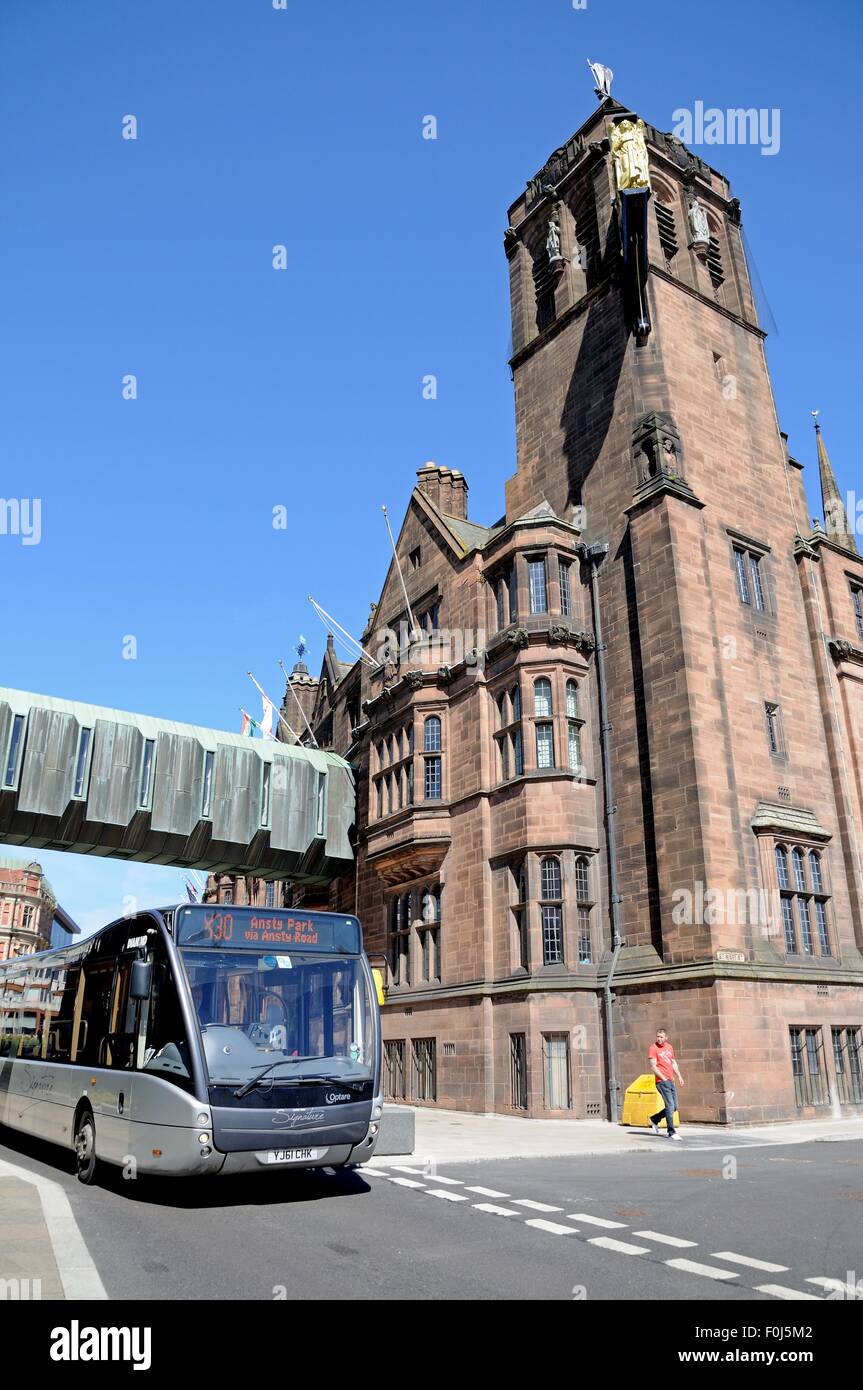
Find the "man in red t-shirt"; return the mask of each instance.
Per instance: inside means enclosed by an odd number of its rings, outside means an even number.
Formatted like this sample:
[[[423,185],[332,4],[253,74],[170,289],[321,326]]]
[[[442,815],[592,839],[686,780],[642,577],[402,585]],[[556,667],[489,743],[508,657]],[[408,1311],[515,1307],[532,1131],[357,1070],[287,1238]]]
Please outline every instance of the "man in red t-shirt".
[[[649,1048],[649,1061],[656,1080],[657,1089],[663,1101],[663,1108],[649,1119],[653,1133],[660,1134],[658,1123],[665,1115],[667,1126],[667,1138],[680,1141],[680,1134],[674,1129],[674,1114],[678,1107],[675,1076],[682,1086],[684,1080],[678,1068],[673,1048],[668,1040],[667,1032],[663,1029],[659,1029],[656,1034],[655,1042]]]

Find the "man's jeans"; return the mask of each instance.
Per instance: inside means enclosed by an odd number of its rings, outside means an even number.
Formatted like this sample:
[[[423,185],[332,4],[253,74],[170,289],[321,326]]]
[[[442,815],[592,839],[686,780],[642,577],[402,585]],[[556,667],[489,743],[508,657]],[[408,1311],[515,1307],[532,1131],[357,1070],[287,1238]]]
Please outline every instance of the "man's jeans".
[[[656,1085],[664,1104],[664,1108],[651,1117],[652,1123],[658,1123],[665,1116],[667,1123],[667,1131],[669,1136],[674,1135],[674,1115],[677,1108],[677,1097],[676,1086],[673,1081],[657,1080]]]

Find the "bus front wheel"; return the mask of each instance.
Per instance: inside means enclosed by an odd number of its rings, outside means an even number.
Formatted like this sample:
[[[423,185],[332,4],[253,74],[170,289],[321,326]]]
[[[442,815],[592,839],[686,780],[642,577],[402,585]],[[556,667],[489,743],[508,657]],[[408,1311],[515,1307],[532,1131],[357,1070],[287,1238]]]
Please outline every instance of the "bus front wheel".
[[[77,1178],[83,1183],[89,1185],[95,1181],[97,1166],[94,1117],[89,1110],[84,1110],[79,1117],[75,1132],[74,1144]]]

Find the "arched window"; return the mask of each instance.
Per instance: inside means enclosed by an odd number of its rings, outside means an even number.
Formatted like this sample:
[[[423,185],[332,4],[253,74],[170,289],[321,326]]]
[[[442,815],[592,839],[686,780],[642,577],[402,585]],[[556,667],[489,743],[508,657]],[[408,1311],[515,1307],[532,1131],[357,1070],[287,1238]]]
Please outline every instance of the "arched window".
[[[829,897],[825,893],[825,874],[821,856],[815,849],[807,852],[796,846],[790,847],[791,869],[789,875],[788,850],[785,845],[779,844],[773,847],[779,888],[783,933],[786,954],[795,955],[831,957],[833,953],[830,937],[828,918]],[[807,858],[809,866],[809,883],[806,874]]]
[[[393,985],[410,985],[410,942],[411,920],[411,895],[408,893],[392,897],[390,908],[390,963]]]
[[[433,715],[425,719],[423,731],[424,770],[423,784],[425,800],[439,800],[443,797],[442,776],[442,723],[440,717]]]
[[[586,856],[577,856],[575,863],[575,885],[578,919],[578,964],[585,965],[592,963],[592,922],[593,900],[591,888],[590,862]]]
[[[579,709],[578,686],[576,681],[569,679],[566,683],[566,714],[569,719],[577,719],[579,716]]]
[[[792,861],[794,876],[794,884],[797,889],[803,891],[806,887],[805,871],[803,854],[797,847],[792,852]]]
[[[439,752],[442,746],[441,739],[441,721],[439,717],[435,716],[430,716],[425,720],[424,729],[424,752]]]
[[[563,912],[561,868],[559,859],[548,856],[541,859],[540,872],[540,884],[541,890],[540,907],[543,945],[543,960],[545,965],[564,963],[563,940]]]
[[[421,903],[422,923],[420,930],[420,937],[422,968],[422,977],[426,982],[440,981],[440,934],[441,912],[441,890],[439,886],[430,887],[423,890]]]
[[[785,847],[778,844],[775,848],[775,858],[778,883],[780,888],[787,888],[789,885],[787,855]]]
[[[818,893],[823,891],[823,878],[820,857],[815,851],[810,851],[809,856],[810,872],[813,890]]]
[[[537,718],[550,718],[552,714],[552,693],[551,680],[541,677],[534,682],[534,713]]]
[[[521,694],[519,684],[512,688],[511,697],[512,717],[514,722],[519,721],[522,717]]]

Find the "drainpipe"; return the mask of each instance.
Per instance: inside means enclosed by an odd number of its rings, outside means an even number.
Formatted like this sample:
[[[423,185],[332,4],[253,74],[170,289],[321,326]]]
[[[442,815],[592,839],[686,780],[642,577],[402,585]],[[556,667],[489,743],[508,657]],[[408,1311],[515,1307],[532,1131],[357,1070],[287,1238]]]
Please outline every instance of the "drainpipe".
[[[609,549],[607,542],[579,546],[580,558],[589,566],[594,633],[596,644],[596,661],[601,753],[604,789],[604,819],[608,858],[612,938],[612,954],[603,989],[603,1001],[607,1043],[610,1122],[617,1123],[619,1118],[619,1085],[616,1072],[612,983],[620,951],[623,944],[620,929],[620,905],[622,900],[619,891],[615,820],[617,809],[614,798],[613,779],[609,742],[612,726],[608,719],[605,664],[598,584],[598,570]]]

